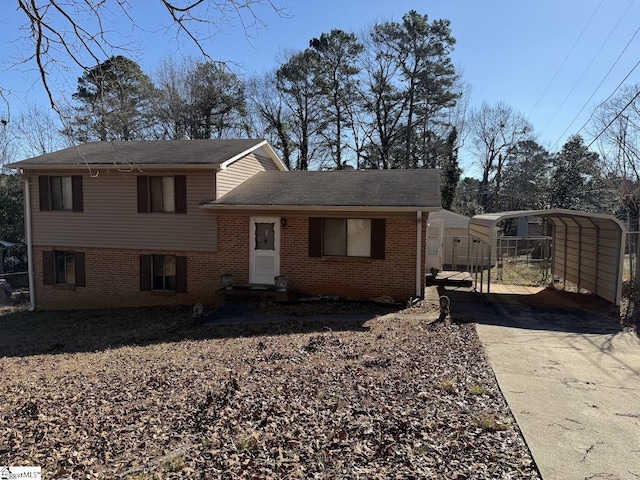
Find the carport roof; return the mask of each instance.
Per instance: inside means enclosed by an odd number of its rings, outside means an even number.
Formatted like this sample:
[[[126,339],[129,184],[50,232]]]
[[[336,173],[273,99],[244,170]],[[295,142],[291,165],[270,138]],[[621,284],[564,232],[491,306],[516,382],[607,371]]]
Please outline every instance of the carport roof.
[[[550,218],[562,223],[568,223],[576,225],[589,226],[597,225],[604,228],[617,230],[626,231],[624,224],[616,218],[610,215],[562,209],[544,209],[542,210],[533,210],[509,211],[478,215],[472,217],[469,223],[485,229],[495,237],[495,232],[494,227],[501,221],[506,219],[530,216],[536,216]]]

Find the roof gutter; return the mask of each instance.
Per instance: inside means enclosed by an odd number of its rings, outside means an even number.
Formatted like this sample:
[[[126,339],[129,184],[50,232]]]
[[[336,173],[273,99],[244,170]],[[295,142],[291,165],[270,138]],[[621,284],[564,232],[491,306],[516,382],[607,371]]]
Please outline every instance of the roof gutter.
[[[25,175],[24,178],[24,192],[25,224],[25,230],[27,246],[28,279],[29,281],[30,311],[35,311],[36,306],[34,277],[33,254],[31,218],[31,205],[30,182],[30,178]]]
[[[392,212],[397,212],[412,213],[416,212],[416,206],[386,206],[340,205],[336,206],[332,205],[235,205],[213,204],[204,203],[199,205],[201,208],[214,211],[221,212],[229,211],[231,213],[237,213],[257,211],[315,211],[322,213],[330,211],[339,212],[347,212],[360,211],[377,213]],[[421,208],[421,212],[441,211],[441,207],[417,207]]]
[[[126,167],[114,164],[79,164],[51,165],[28,165],[10,164],[5,166],[6,168],[24,171],[72,170],[75,171],[81,169],[93,171],[94,170],[113,170],[117,172],[128,173],[143,173],[147,170],[174,170],[178,169],[191,170],[220,170],[219,164],[133,164]]]

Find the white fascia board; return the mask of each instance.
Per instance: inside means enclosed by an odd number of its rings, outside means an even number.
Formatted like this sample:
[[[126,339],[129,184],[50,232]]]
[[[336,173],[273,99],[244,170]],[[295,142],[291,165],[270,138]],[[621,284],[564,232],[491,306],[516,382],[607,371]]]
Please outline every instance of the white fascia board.
[[[264,149],[269,157],[274,161],[279,170],[284,171],[288,171],[288,169],[284,163],[282,162],[277,154],[266,140],[263,140],[250,148],[232,157],[224,162],[220,164],[220,169],[224,170],[230,165],[236,161],[255,151],[260,149]]]

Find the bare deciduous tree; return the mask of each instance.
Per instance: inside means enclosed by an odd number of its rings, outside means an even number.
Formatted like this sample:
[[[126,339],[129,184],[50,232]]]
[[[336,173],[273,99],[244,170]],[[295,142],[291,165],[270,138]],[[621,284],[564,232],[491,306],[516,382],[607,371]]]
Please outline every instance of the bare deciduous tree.
[[[20,139],[20,156],[26,158],[50,153],[56,150],[70,146],[68,137],[62,134],[63,129],[64,129],[56,115],[49,109],[43,106],[34,104],[28,106],[19,113],[14,124],[15,136]]]
[[[86,71],[118,52],[128,53],[133,46],[118,40],[120,34],[111,29],[112,20],[127,21],[131,30],[138,28],[138,20],[132,16],[131,2],[127,0],[18,0],[18,10],[24,13],[26,20],[23,30],[27,33],[24,40],[29,43],[31,54],[24,62],[35,62],[40,78],[52,107],[58,110],[51,88],[50,77],[55,69],[66,71],[69,63],[74,64]],[[209,58],[203,42],[227,28],[234,28],[234,23],[239,23],[247,36],[251,36],[265,24],[258,14],[259,7],[268,6],[280,15],[285,13],[270,0],[193,0],[187,1],[157,0],[158,6],[166,11],[169,30],[173,29],[178,37],[187,37],[205,57]]]
[[[472,110],[468,122],[469,133],[471,137],[472,147],[480,164],[482,175],[480,182],[480,205],[486,212],[497,206],[502,180],[502,172],[507,152],[519,142],[529,138],[533,129],[531,125],[521,113],[514,111],[512,107],[502,102],[500,102],[492,106],[484,103],[478,108]]]
[[[248,80],[246,90],[250,106],[249,113],[252,117],[251,123],[256,134],[261,137],[267,138],[274,147],[280,152],[282,160],[289,169],[293,168],[292,159],[295,142],[291,132],[294,121],[292,113],[286,106],[281,93],[276,87],[276,76],[274,71],[259,76],[255,76]]]
[[[591,127],[594,135],[598,135],[598,144],[604,176],[609,188],[616,197],[625,210],[631,235],[629,239],[631,256],[631,271],[636,284],[640,284],[640,241],[638,232],[640,231],[640,101],[638,97],[640,90],[640,84],[623,88],[619,94],[598,107],[594,113]]]

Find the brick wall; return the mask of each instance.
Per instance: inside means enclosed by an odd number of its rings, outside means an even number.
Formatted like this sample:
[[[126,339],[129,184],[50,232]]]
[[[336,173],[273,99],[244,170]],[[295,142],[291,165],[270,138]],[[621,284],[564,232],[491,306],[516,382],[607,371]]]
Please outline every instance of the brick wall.
[[[234,278],[234,284],[249,284],[249,248],[248,244],[249,234],[249,217],[245,216],[240,217],[222,216],[218,216],[218,252],[219,256],[217,263],[223,274],[232,274]]]
[[[133,249],[73,248],[62,246],[34,246],[34,272],[37,309],[65,309],[189,304],[215,304],[215,291],[220,288],[220,275],[232,273],[236,284],[249,284],[249,216],[218,216],[218,252],[159,251]],[[281,246],[280,273],[288,276],[290,288],[304,294],[367,298],[386,296],[403,301],[415,295],[416,236],[416,219],[386,219],[386,248],[384,260],[357,258],[317,258],[308,256],[308,217],[288,217],[287,225],[281,231]],[[167,254],[187,257],[187,293],[174,293],[140,291],[139,258],[140,254]],[[85,255],[86,286],[73,289],[43,284],[42,249],[84,251]],[[423,233],[426,227],[426,218],[423,222]]]
[[[63,286],[47,285],[43,284],[42,253],[43,247],[34,245],[34,272],[36,303],[36,308],[41,310],[56,309],[101,308],[139,306],[192,304],[196,303],[211,304],[215,303],[215,290],[220,287],[220,271],[216,265],[217,254],[204,252],[160,251],[116,249],[94,249],[66,248],[62,246],[46,247],[46,250],[65,250],[85,252],[85,264],[86,286],[73,288]],[[182,256],[187,256],[187,285],[188,293],[172,293],[141,291],[139,275],[139,255],[152,253]]]
[[[404,301],[415,295],[416,241],[416,219],[387,219],[386,224],[385,260],[378,260],[359,258],[326,258],[308,256],[308,218],[288,218],[287,226],[281,231],[281,274],[288,276],[290,287],[303,293],[318,295],[336,295],[342,297],[372,298],[382,296],[389,296],[395,299]],[[426,227],[426,219],[423,219],[423,234]],[[425,269],[423,260],[421,270]],[[424,278],[423,270],[420,278]]]

